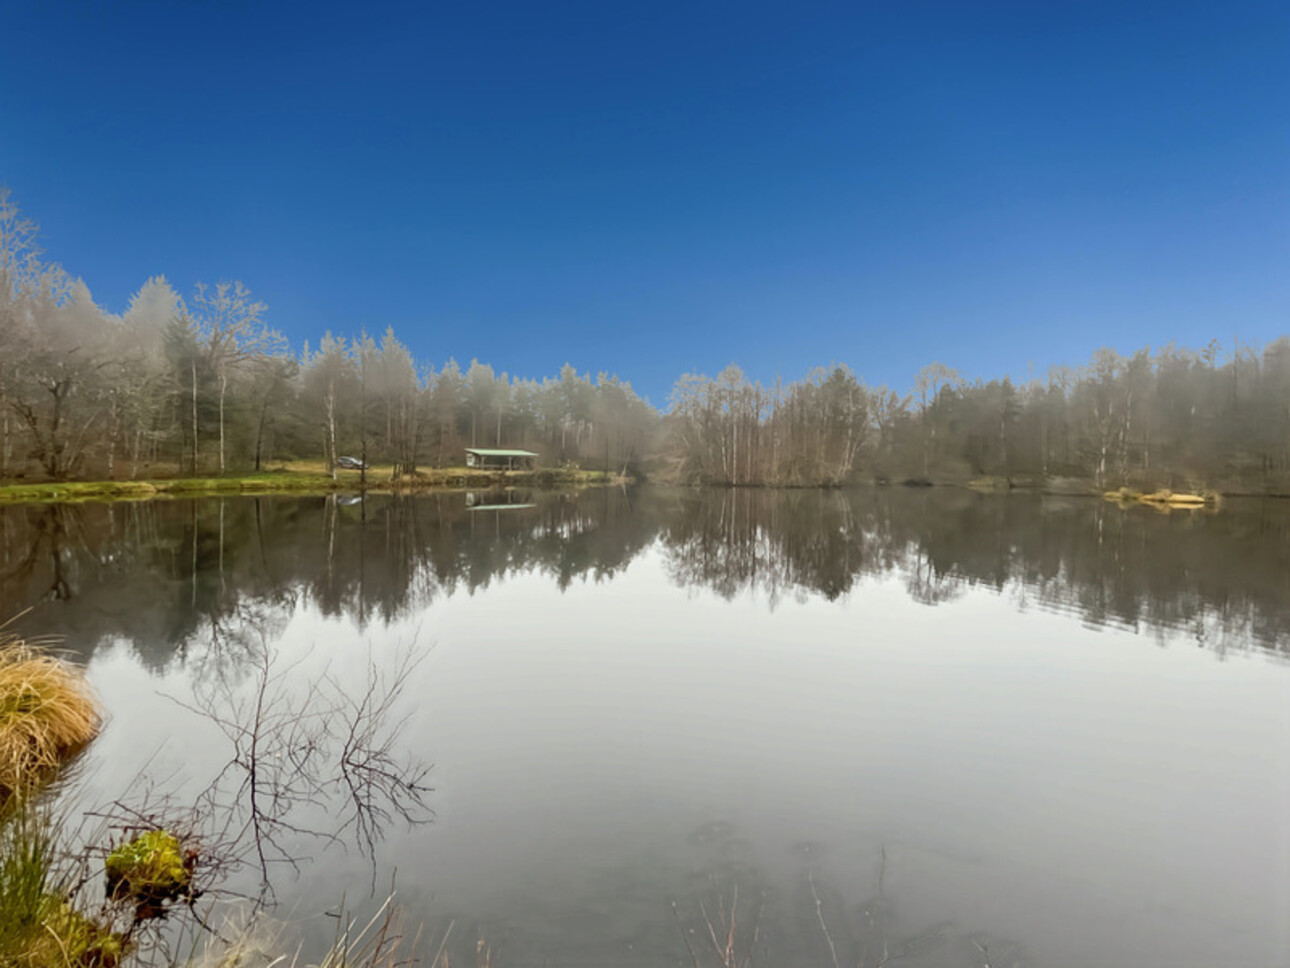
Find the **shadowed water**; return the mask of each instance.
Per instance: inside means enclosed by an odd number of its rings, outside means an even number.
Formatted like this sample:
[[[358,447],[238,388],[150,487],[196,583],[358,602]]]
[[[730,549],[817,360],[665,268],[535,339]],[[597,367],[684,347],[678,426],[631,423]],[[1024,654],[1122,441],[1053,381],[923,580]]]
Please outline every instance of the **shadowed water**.
[[[99,803],[149,793],[238,815],[228,781],[229,737],[211,722],[259,693],[295,720],[315,714],[307,703],[399,673],[392,753],[432,767],[423,812],[391,810],[366,829],[346,786],[324,783],[276,828],[276,862],[231,870],[230,885],[246,893],[266,879],[279,906],[320,936],[333,926],[316,914],[397,875],[400,900],[467,961],[482,931],[498,964],[723,964],[711,939],[734,915],[734,957],[765,965],[1282,964],[1290,947],[1290,507],[1280,501],[1230,502],[1218,513],[1123,510],[1101,501],[900,489],[789,492],[636,490],[369,498],[268,498],[0,508],[0,618],[21,612],[20,631],[58,634],[85,659],[113,718],[90,752],[75,795]]]

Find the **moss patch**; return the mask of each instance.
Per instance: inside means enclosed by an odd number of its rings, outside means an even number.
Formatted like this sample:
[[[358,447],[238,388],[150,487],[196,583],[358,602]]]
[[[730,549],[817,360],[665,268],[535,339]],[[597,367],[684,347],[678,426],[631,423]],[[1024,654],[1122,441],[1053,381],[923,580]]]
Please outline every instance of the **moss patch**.
[[[107,894],[112,900],[134,902],[139,919],[163,915],[166,905],[180,899],[193,897],[192,878],[197,856],[196,851],[184,849],[178,837],[162,828],[145,832],[119,845],[108,854],[105,864]]]
[[[58,829],[45,813],[39,812],[28,802],[19,801],[0,813],[0,964],[8,968],[114,968],[130,950],[127,935],[114,929],[109,921],[85,915],[72,906],[62,881],[55,873],[62,850],[58,842]]]
[[[19,968],[116,968],[132,947],[123,935],[78,911],[57,895],[47,894],[42,899],[39,912],[20,948],[12,953],[12,964]]]

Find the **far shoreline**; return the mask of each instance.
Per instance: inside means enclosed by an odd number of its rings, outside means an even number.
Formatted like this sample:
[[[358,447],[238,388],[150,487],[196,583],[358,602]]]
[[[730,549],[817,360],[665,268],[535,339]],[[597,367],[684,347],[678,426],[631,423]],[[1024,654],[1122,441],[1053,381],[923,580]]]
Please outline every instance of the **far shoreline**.
[[[571,489],[632,484],[633,478],[618,473],[569,467],[511,471],[460,467],[448,468],[429,468],[395,479],[389,466],[375,467],[366,472],[338,469],[334,475],[319,470],[284,467],[255,473],[218,476],[154,478],[144,480],[58,481],[34,483],[0,482],[0,505],[140,501],[212,497],[273,495],[322,496],[327,494],[452,492],[504,488]]]
[[[596,487],[637,485],[641,481],[629,474],[567,467],[511,471],[461,467],[424,469],[395,479],[389,466],[375,467],[365,472],[338,469],[334,476],[318,469],[283,466],[263,472],[220,476],[28,483],[0,482],[0,505],[102,503],[240,496],[285,495],[462,493],[474,490],[529,488],[541,490],[573,490]],[[1129,488],[1102,491],[1093,482],[1061,477],[1048,480],[988,478],[965,480],[920,479],[859,480],[813,484],[794,484],[698,482],[683,483],[652,481],[664,487],[766,490],[782,491],[874,487],[969,490],[983,495],[1032,494],[1056,497],[1104,499],[1123,508],[1138,506],[1215,510],[1227,498],[1290,498],[1288,493],[1206,489],[1204,500],[1173,502],[1160,497],[1169,491],[1141,491]]]

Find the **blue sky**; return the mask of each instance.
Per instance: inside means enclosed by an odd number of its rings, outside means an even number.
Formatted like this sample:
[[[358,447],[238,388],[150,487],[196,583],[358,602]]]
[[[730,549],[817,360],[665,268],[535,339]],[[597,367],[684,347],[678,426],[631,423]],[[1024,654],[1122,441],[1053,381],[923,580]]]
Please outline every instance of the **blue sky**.
[[[562,364],[617,373],[661,405],[677,375],[738,363],[755,379],[796,378],[812,365],[847,362],[867,381],[907,389],[920,366],[939,359],[971,377],[1042,374],[1050,363],[1083,364],[1095,348],[1270,341],[1290,328],[1290,3],[901,2],[865,3],[478,3],[389,5],[9,2],[0,39],[0,180],[41,225],[47,253],[86,280],[101,305],[118,312],[149,275],[164,274],[186,295],[198,280],[241,279],[270,307],[270,321],[299,345],[324,333],[393,328],[420,359],[481,360],[523,377],[554,374]]]

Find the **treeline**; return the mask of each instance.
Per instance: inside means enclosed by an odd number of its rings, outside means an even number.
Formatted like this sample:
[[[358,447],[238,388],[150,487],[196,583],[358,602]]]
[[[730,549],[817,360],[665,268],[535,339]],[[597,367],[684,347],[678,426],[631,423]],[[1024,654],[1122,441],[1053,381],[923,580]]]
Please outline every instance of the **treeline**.
[[[452,360],[438,369],[416,360],[390,329],[381,338],[328,336],[297,355],[266,322],[266,308],[240,282],[200,286],[185,300],[162,276],[147,280],[120,316],[97,307],[86,284],[41,257],[34,222],[24,219],[6,191],[0,194],[0,479],[40,475],[50,479],[220,473],[261,469],[270,458],[321,458],[331,472],[339,455],[352,454],[394,464],[396,474],[415,473],[418,464],[461,465],[465,446],[535,449],[547,463],[575,462],[621,470],[639,463],[659,417],[629,384],[602,373],[594,380],[566,365],[557,377],[539,380],[513,378],[475,360],[465,370]]]
[[[567,364],[557,377],[518,379],[475,360],[464,369],[452,360],[438,368],[416,359],[394,334],[325,337],[297,353],[267,323],[267,309],[239,282],[198,287],[185,299],[162,276],[149,279],[119,316],[97,307],[86,285],[42,257],[34,225],[0,188],[0,479],[133,478],[255,471],[278,459],[319,459],[330,472],[345,453],[393,465],[396,476],[416,473],[418,467],[460,465],[466,445],[536,450],[547,465],[567,462],[681,482],[732,485],[815,486],[860,481],[965,481],[984,478],[1003,485],[1073,482],[1105,488],[1130,486],[1290,492],[1290,340],[1282,338],[1265,347],[1143,350],[1129,358],[1101,349],[1083,369],[1053,368],[1044,380],[969,382],[939,362],[923,368],[910,394],[865,385],[844,365],[816,371],[796,382],[763,386],[732,365],[716,377],[685,375],[676,383],[667,412],[661,414],[615,376],[580,374]]]
[[[945,365],[934,363],[919,372],[913,393],[902,397],[886,387],[868,388],[844,365],[817,371],[797,383],[762,386],[731,366],[715,378],[684,376],[673,393],[667,451],[677,478],[725,484],[815,485],[840,483],[857,478],[911,482],[962,481],[989,478],[1000,484],[1038,484],[1063,479],[1113,487],[1246,490],[1290,493],[1290,339],[1283,337],[1262,349],[1237,345],[1224,355],[1216,341],[1200,352],[1170,347],[1126,357],[1102,348],[1084,368],[1053,367],[1045,379],[1015,384],[1010,379],[969,382]]]

